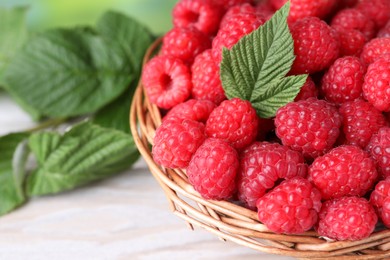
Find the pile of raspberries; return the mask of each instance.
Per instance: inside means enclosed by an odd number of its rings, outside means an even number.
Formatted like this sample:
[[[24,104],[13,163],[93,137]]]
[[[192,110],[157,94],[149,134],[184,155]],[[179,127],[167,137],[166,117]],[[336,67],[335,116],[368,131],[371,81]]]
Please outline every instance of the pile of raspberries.
[[[266,22],[287,0],[254,1],[248,0],[179,0],[173,11],[173,29],[164,36],[160,53],[144,66],[142,81],[148,98],[162,110],[163,121],[156,131],[152,152],[154,160],[163,167],[185,169],[190,183],[207,200],[227,200],[257,211],[259,221],[275,233],[298,234],[313,229],[321,236],[334,240],[359,240],[370,236],[379,221],[390,228],[390,0],[292,0],[288,23],[294,42],[295,61],[288,75],[309,74],[307,81],[294,101],[279,109],[273,119],[260,119],[250,102],[237,98],[227,99],[220,80],[220,66],[223,48],[230,49],[244,36],[250,33]]]

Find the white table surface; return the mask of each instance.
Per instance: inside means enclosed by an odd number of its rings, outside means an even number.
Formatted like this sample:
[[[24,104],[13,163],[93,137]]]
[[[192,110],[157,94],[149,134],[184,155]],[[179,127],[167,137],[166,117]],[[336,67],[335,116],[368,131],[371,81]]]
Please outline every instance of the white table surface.
[[[101,181],[73,191],[56,195],[31,199],[28,203],[17,210],[0,218],[0,259],[53,259],[57,260],[64,259],[81,260],[94,259],[239,259],[287,260],[291,258],[265,254],[228,242],[222,242],[214,236],[201,228],[197,228],[193,231],[189,230],[183,221],[170,212],[166,199],[161,189],[148,171],[145,162],[141,159],[132,169],[107,180]],[[0,91],[0,135],[25,129],[35,125],[28,115],[15,105],[5,93]]]

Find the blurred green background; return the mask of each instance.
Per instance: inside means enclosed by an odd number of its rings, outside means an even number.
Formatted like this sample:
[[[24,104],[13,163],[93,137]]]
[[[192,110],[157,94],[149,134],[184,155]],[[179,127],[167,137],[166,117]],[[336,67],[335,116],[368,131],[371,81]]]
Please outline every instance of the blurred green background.
[[[94,24],[103,12],[110,9],[120,11],[129,15],[146,25],[156,34],[163,33],[171,28],[171,12],[176,0],[0,0],[0,7],[10,7],[23,5],[29,7],[28,18],[29,29],[35,31],[40,31],[44,29],[56,27],[67,27],[77,25],[83,25]]]

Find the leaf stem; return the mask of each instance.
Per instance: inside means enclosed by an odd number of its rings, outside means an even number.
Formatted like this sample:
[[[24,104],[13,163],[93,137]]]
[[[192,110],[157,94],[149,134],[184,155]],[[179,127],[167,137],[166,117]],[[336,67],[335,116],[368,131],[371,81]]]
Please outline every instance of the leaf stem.
[[[57,118],[53,119],[49,119],[34,127],[27,130],[26,131],[26,132],[31,133],[41,130],[51,127],[53,127],[58,126],[67,121],[67,119],[65,118]]]

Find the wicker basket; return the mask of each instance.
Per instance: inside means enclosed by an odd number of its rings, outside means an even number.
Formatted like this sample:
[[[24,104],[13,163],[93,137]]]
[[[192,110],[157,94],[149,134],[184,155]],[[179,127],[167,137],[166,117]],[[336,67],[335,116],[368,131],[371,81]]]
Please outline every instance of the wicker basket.
[[[159,109],[154,105],[150,103],[145,95],[143,87],[140,82],[135,93],[130,112],[130,126],[136,145],[149,167],[150,171],[163,189],[168,199],[169,205],[173,213],[186,221],[192,230],[194,225],[201,227],[221,238],[259,251],[304,259],[375,259],[390,258],[390,230],[377,231],[368,238],[360,241],[349,241],[329,242],[319,237],[316,232],[310,231],[300,235],[286,235],[276,234],[270,231],[258,221],[257,213],[229,202],[205,200],[193,188],[188,181],[185,171],[180,169],[165,169],[154,162],[151,153],[151,147],[156,128],[161,124],[161,115]],[[143,62],[148,61],[161,42],[157,40],[149,49]]]

